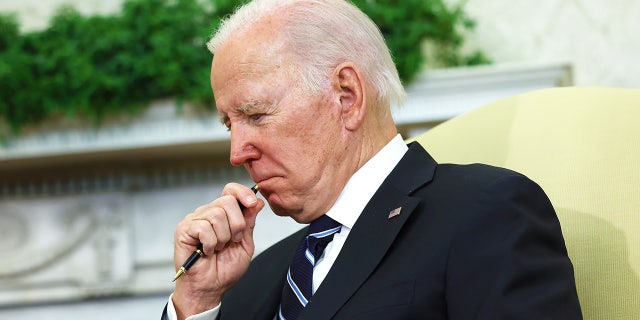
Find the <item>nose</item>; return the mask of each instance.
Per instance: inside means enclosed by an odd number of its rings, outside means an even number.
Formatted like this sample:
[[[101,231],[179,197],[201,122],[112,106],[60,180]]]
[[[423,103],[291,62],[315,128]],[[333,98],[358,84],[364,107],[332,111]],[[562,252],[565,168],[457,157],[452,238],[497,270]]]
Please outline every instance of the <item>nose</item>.
[[[242,128],[243,127],[239,126],[231,131],[231,139],[230,162],[232,165],[237,166],[242,165],[246,163],[259,157],[259,152],[254,143],[251,132]]]

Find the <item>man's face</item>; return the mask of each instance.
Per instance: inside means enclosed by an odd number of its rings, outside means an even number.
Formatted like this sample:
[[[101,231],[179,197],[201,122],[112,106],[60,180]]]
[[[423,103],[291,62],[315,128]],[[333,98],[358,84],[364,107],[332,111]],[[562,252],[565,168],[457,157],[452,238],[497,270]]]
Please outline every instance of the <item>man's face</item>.
[[[254,181],[259,184],[261,191],[276,214],[292,216],[296,221],[305,223],[311,221],[327,211],[331,207],[348,178],[343,156],[347,150],[345,142],[346,133],[342,125],[340,105],[332,93],[328,77],[326,93],[312,96],[302,91],[294,73],[299,71],[291,66],[292,57],[273,32],[262,32],[258,29],[249,35],[245,33],[219,48],[212,62],[211,82],[218,110],[231,135],[231,147],[230,160],[233,165],[244,165]]]

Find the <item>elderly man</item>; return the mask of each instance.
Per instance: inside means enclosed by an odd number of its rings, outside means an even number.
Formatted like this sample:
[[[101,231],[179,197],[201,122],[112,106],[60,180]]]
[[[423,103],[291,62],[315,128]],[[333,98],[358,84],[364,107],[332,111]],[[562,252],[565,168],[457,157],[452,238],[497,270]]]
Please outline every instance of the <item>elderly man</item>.
[[[244,166],[275,213],[311,226],[291,235],[252,260],[254,249],[252,234],[257,214],[265,205],[248,187],[234,183],[226,185],[220,197],[188,214],[175,230],[175,263],[178,269],[199,244],[205,253],[177,283],[163,316],[169,319],[458,319],[581,319],[581,314],[571,265],[554,209],[541,188],[525,177],[512,171],[483,165],[438,165],[419,144],[406,145],[397,133],[389,106],[402,103],[404,92],[391,57],[378,28],[358,9],[344,0],[256,0],[245,5],[225,21],[208,45],[214,56],[211,71],[211,82],[220,117],[231,133],[231,164]]]

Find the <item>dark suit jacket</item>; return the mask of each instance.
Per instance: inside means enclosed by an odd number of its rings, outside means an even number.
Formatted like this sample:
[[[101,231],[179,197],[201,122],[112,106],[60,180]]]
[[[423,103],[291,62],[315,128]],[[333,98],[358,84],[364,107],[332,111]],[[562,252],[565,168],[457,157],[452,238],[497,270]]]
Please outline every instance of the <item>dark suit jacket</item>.
[[[355,224],[330,272],[300,316],[300,320],[344,319],[348,320],[367,319],[582,319],[572,266],[568,257],[559,223],[551,203],[538,185],[522,175],[509,170],[483,165],[459,165],[437,164],[418,143],[412,143],[407,153],[372,198]],[[269,248],[253,260],[247,272],[236,286],[223,297],[221,315],[222,320],[261,319],[272,320],[277,310],[288,266],[306,230],[301,230]],[[400,215],[389,219],[389,212],[402,207]]]

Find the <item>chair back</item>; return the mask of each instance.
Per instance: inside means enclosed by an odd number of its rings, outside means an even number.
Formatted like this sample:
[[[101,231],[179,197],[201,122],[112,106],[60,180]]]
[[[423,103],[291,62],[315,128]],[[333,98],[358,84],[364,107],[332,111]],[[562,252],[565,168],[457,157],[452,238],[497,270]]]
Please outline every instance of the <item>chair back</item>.
[[[640,89],[627,89],[567,87],[541,90],[511,97],[495,102],[443,123],[416,138],[439,163],[484,163],[513,169],[526,175],[541,185],[551,200],[558,214],[568,251],[574,267],[579,297],[585,319],[640,319]]]

